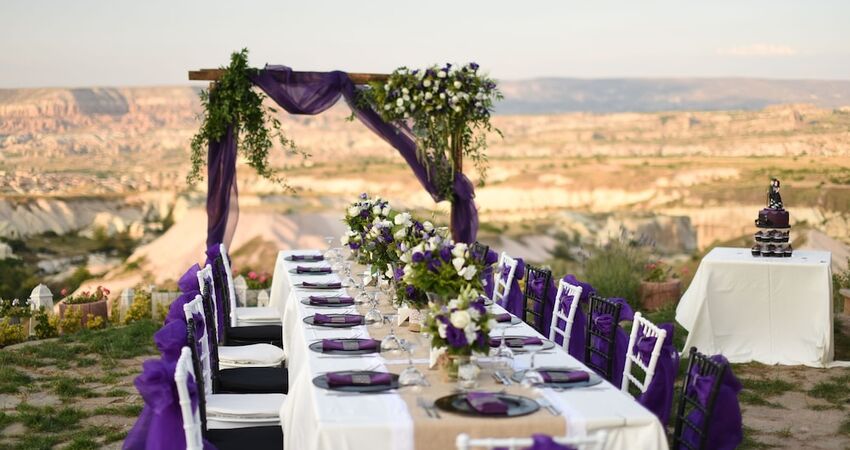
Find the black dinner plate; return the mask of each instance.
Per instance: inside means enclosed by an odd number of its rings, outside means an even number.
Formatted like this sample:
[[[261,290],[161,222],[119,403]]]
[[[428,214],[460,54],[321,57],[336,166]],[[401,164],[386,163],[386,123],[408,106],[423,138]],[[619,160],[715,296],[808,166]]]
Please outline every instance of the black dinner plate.
[[[297,256],[302,257],[309,257],[313,256],[316,258],[314,259],[310,258],[304,259],[293,260],[291,255],[284,258],[286,261],[301,262],[305,263],[310,262],[320,262],[324,261],[324,257],[320,255],[295,255]]]
[[[399,388],[398,375],[390,373],[392,379],[389,384],[355,386],[357,385],[332,387],[328,385],[327,374],[317,375],[312,381],[315,386],[332,391],[360,393],[368,393],[381,392]],[[337,371],[336,373],[345,375],[364,374],[378,374],[383,372],[367,371]]]
[[[340,308],[353,307],[357,305],[357,300],[352,304],[311,304],[309,298],[300,300],[300,302],[305,305],[313,307],[324,308]]]
[[[506,414],[482,414],[473,409],[466,399],[466,394],[460,393],[458,394],[453,394],[439,398],[435,402],[435,406],[443,411],[468,416],[494,418],[517,417],[532,414],[539,410],[540,407],[535,400],[525,397],[516,395],[501,393],[494,393],[495,396],[508,405],[508,410]]]
[[[333,273],[333,271],[305,271],[299,272],[298,273],[297,268],[289,269],[289,273],[293,274],[302,275],[309,275],[307,276],[314,275],[312,276],[319,275],[329,275]],[[321,267],[319,268],[323,268],[325,267]]]
[[[322,285],[314,286],[306,286],[301,283],[294,286],[304,289],[319,290],[333,290],[344,289],[350,286],[342,283],[339,287]],[[321,274],[324,275],[329,275],[327,274]]]
[[[594,386],[599,384],[604,380],[599,375],[592,371],[576,368],[552,367],[542,367],[537,370],[548,370],[555,371],[559,370],[563,371],[568,370],[581,370],[587,372],[590,376],[587,381],[566,383],[544,383],[544,386],[562,389],[580,388]],[[518,383],[522,381],[525,370],[520,370],[514,372],[511,378]]]
[[[555,343],[547,339],[541,338],[543,344],[536,351],[546,351],[551,349],[555,347]],[[524,353],[530,351],[527,345],[522,347],[509,347],[513,352],[518,353]],[[505,338],[506,340],[517,339],[523,339],[531,337],[533,336],[506,335]],[[501,339],[501,336],[491,336],[491,338]],[[490,347],[493,348],[499,348],[497,347]]]
[[[337,328],[350,328],[356,326],[365,325],[365,319],[360,323],[330,323],[318,324],[314,322],[314,315],[303,318],[303,322],[309,325],[320,327]],[[346,314],[326,314],[331,317],[338,316],[343,316]]]
[[[320,340],[310,344],[309,349],[315,352],[330,355],[362,355],[374,353],[379,353],[380,349],[380,341],[376,341],[376,345],[375,349],[347,350],[332,350],[324,351],[322,345],[322,341]],[[368,339],[332,339],[334,340],[346,342],[353,342],[364,341]]]

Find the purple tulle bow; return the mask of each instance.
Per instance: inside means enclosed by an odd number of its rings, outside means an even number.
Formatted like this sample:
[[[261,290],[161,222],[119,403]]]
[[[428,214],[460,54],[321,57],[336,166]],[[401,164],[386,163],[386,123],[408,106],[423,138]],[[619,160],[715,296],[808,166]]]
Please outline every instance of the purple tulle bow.
[[[708,427],[708,437],[705,448],[716,450],[733,450],[743,441],[742,418],[737,395],[742,390],[742,385],[732,372],[731,367],[727,367],[724,377],[721,381]],[[698,375],[696,371],[697,365],[693,366],[691,374],[691,382],[686,391],[695,397],[706,407],[712,385],[714,381],[713,377]],[[682,439],[696,447],[698,443],[698,435],[687,426],[682,433]],[[687,419],[698,426],[703,425],[703,415],[701,411],[695,408],[688,414]],[[719,364],[728,364],[726,358],[721,355],[715,355],[710,358]]]
[[[655,370],[655,374],[646,391],[638,397],[638,401],[657,416],[663,425],[669,422],[672,409],[675,382],[679,365],[679,354],[673,343],[673,336],[674,328],[672,323],[663,323],[658,326],[666,331],[666,336],[659,355]],[[654,346],[657,338],[644,336],[642,327],[636,345],[636,353],[644,363],[648,364]]]

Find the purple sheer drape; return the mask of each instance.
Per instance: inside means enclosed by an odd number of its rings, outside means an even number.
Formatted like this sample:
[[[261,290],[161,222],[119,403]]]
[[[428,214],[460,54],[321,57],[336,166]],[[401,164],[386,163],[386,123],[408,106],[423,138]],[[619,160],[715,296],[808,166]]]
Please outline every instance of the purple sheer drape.
[[[667,332],[656,367],[654,376],[646,391],[638,397],[638,401],[657,416],[662,424],[666,425],[669,421],[673,401],[675,381],[679,366],[680,356],[673,343],[674,327],[672,323],[664,323],[657,325]],[[645,363],[649,362],[656,338],[645,337],[641,328],[638,333],[639,338],[636,346],[636,352]]]
[[[409,129],[386,123],[373,109],[356,104],[356,87],[345,72],[295,72],[285,66],[268,66],[252,77],[252,81],[289,114],[314,115],[327,110],[343,96],[357,119],[395,148],[411,168],[422,185],[435,201],[452,200],[452,216],[451,225],[453,237],[460,242],[473,243],[476,237],[478,226],[477,208],[474,203],[474,187],[465,175],[458,173],[453,183],[454,199],[447,199],[439,192],[426,168],[417,158],[415,141]],[[209,185],[207,209],[209,219],[207,245],[222,242],[229,247],[238,212],[233,213],[230,208],[238,208],[235,175],[236,144],[232,126],[222,141],[209,143]]]

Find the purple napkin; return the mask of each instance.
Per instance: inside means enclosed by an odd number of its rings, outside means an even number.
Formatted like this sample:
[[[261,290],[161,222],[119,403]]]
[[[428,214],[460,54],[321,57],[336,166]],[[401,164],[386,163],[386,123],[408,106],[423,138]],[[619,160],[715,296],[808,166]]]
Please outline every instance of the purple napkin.
[[[493,394],[485,392],[471,392],[466,395],[466,400],[474,410],[481,414],[490,415],[506,415],[509,406]]]
[[[583,382],[589,380],[589,373],[581,370],[539,370],[540,375],[546,383],[564,383]]]
[[[364,373],[344,374],[331,372],[326,375],[329,386],[360,386],[383,385],[390,384],[392,381],[392,376],[388,373]]]
[[[317,314],[313,315],[313,322],[316,324],[363,324],[364,320],[364,316],[352,314],[332,315]]]
[[[291,255],[290,259],[293,261],[323,261],[324,257],[321,255]]]
[[[517,337],[513,338],[509,337],[506,340],[506,346],[513,348],[518,348],[522,347],[526,345],[542,345],[543,341],[539,338],[535,337]],[[496,347],[500,346],[501,342],[501,338],[490,338],[490,347]]]
[[[341,282],[316,283],[313,283],[304,281],[302,284],[303,287],[308,287],[331,288],[341,288],[342,286]]]
[[[318,273],[327,274],[332,272],[332,269],[329,267],[307,267],[298,265],[296,269],[297,274],[308,273]]]
[[[343,296],[337,297],[311,296],[309,298],[309,303],[312,305],[350,305],[354,304],[354,299],[350,297]]]
[[[379,342],[375,340],[369,339],[345,340],[330,339],[322,339],[322,347],[323,351],[333,350],[340,351],[372,350],[378,349]]]
[[[508,313],[503,313],[499,314],[495,314],[495,320],[500,323],[505,322],[510,322],[511,320],[511,315]]]

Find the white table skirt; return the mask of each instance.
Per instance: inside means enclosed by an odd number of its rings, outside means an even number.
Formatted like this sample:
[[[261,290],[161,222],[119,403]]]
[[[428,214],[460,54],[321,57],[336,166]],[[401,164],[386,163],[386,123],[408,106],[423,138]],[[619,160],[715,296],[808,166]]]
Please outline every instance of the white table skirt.
[[[334,370],[354,370],[380,366],[379,370],[385,368],[383,358],[379,356],[354,358],[322,358],[307,348],[309,343],[319,339],[359,335],[368,337],[368,328],[363,326],[346,329],[317,329],[306,325],[301,320],[317,311],[299,301],[315,293],[292,287],[306,278],[289,272],[298,265],[283,258],[294,253],[303,254],[311,250],[281,251],[276,265],[270,301],[282,310],[283,340],[289,371],[289,394],[281,412],[285,448],[307,450],[414,450],[413,424],[404,401],[398,395],[329,396],[326,391],[312,386],[312,380],[317,374]],[[605,381],[605,389],[583,390],[579,389],[556,393],[548,390],[546,395],[565,412],[569,433],[575,434],[604,428],[608,430],[607,449],[668,449],[665,431],[658,419],[629,396]],[[583,366],[561,349],[555,353],[537,355],[539,365]],[[511,333],[535,335],[535,331],[524,323],[511,327]],[[516,359],[517,365],[529,366],[528,356],[518,355]],[[334,274],[326,277],[308,276],[313,282],[325,278],[336,281],[338,277]],[[299,263],[304,265],[325,263]],[[425,373],[432,378],[434,373]]]
[[[767,364],[804,365],[822,367],[829,365],[833,358],[833,324],[831,258],[830,252],[795,250],[791,258],[775,258],[753,257],[749,249],[731,248],[714,248],[702,261],[690,286],[678,304],[675,318],[689,333],[684,349],[696,346],[702,353],[711,354],[721,353],[732,362],[741,363],[755,361]]]

